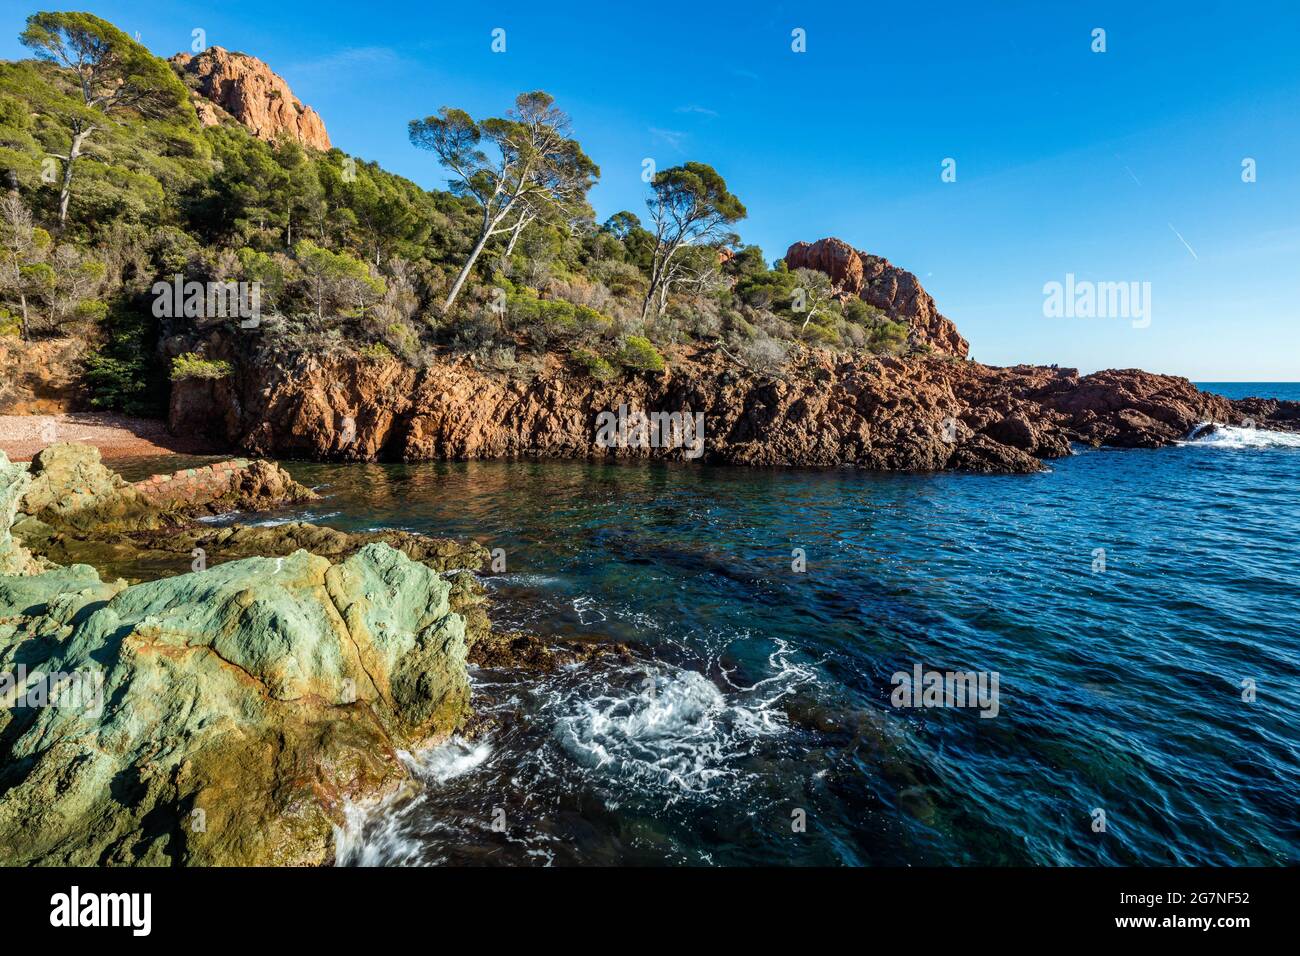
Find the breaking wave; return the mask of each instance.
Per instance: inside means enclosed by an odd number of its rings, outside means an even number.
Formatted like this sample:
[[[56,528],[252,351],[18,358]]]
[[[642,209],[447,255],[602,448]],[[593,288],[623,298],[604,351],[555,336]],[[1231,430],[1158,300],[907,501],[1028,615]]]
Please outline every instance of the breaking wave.
[[[554,719],[554,736],[566,754],[590,774],[610,784],[659,793],[671,801],[687,795],[712,799],[746,783],[743,766],[764,742],[788,731],[789,724],[780,701],[797,687],[816,680],[812,667],[796,662],[783,645],[768,658],[773,671],[750,686],[737,686],[723,673],[726,691],[702,672],[661,664],[620,668],[605,675],[600,686],[553,684],[542,709]]]
[[[1300,434],[1247,427],[1225,425],[1208,422],[1196,425],[1183,445],[1232,449],[1259,448],[1300,448]]]

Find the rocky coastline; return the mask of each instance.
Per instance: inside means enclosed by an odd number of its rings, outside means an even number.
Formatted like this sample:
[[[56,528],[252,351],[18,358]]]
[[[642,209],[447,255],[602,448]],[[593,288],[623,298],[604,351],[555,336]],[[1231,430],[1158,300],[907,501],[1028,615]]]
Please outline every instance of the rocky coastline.
[[[467,662],[480,640],[488,658],[509,660],[529,652],[528,640],[491,634],[482,588],[472,573],[487,557],[483,547],[396,532],[354,535],[305,524],[217,528],[194,521],[219,501],[257,509],[305,500],[311,494],[270,462],[250,463],[231,495],[164,510],[102,465],[94,448],[58,444],[40,453],[30,466],[12,463],[0,452],[0,662],[6,706],[0,714],[0,856],[10,864],[121,865],[321,865],[333,863],[336,837],[348,807],[404,798],[419,785],[401,756],[466,729],[471,719]],[[167,560],[174,572],[139,584],[100,577],[116,549]]]
[[[1037,366],[994,367],[947,355],[840,359],[818,352],[776,378],[746,368],[717,346],[685,347],[669,354],[667,370],[608,383],[596,381],[558,355],[549,355],[540,374],[527,381],[460,359],[416,368],[392,358],[375,359],[346,354],[241,352],[232,338],[209,339],[209,352],[230,360],[235,372],[230,378],[185,380],[173,384],[169,418],[172,433],[267,457],[344,461],[402,461],[530,458],[679,460],[691,457],[682,447],[601,446],[595,441],[598,415],[624,405],[645,412],[703,413],[706,428],[701,463],[764,466],[851,466],[881,470],[1030,473],[1042,470],[1044,461],[1070,454],[1072,445],[1154,448],[1174,444],[1205,423],[1294,431],[1300,428],[1300,403],[1253,399],[1234,401],[1201,391],[1185,378],[1128,369],[1081,375],[1074,369]]]

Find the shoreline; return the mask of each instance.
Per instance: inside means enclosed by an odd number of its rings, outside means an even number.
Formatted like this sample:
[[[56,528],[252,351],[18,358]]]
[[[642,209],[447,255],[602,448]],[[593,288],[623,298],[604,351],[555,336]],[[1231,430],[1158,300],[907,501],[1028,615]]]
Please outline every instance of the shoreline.
[[[63,442],[89,445],[98,449],[103,460],[117,460],[156,455],[194,455],[221,454],[225,451],[214,443],[199,437],[178,438],[170,433],[165,420],[134,417],[112,412],[73,412],[48,415],[0,415],[0,450],[13,462],[27,462],[47,446]]]

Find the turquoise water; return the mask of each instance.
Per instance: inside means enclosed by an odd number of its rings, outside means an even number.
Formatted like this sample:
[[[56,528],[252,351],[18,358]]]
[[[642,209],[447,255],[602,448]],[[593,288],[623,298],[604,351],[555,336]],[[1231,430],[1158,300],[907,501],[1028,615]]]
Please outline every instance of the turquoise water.
[[[327,496],[305,516],[351,530],[385,526],[474,537],[505,554],[506,571],[488,578],[498,625],[628,644],[630,660],[572,668],[540,680],[509,673],[475,672],[476,707],[493,718],[490,730],[474,743],[455,741],[413,759],[430,786],[415,804],[359,820],[343,837],[345,863],[1004,864],[1300,864],[1300,563],[1293,548],[1300,531],[1300,450],[1291,436],[1236,433],[1165,450],[1083,451],[1037,476],[909,475],[548,462],[396,465],[288,465]],[[969,707],[897,708],[891,702],[895,673],[922,670],[997,672],[997,716]],[[804,549],[806,569],[793,570],[795,549]]]

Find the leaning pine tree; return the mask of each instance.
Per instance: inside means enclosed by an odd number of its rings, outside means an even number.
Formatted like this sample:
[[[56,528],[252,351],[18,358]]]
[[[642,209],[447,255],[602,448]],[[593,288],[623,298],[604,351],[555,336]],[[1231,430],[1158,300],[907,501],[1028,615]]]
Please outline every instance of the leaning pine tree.
[[[29,17],[20,40],[40,57],[73,70],[80,89],[82,102],[59,118],[70,136],[68,153],[54,156],[64,162],[59,204],[59,228],[66,224],[75,164],[83,153],[85,142],[95,131],[115,122],[117,117],[131,113],[150,118],[163,116],[182,107],[187,101],[187,90],[168,65],[113,25],[89,13],[40,12]]]
[[[526,223],[550,207],[561,211],[582,206],[600,171],[570,136],[569,117],[554,107],[554,98],[542,91],[520,94],[505,118],[491,118],[476,122],[462,110],[443,107],[437,115],[409,123],[410,139],[415,146],[432,151],[453,174],[452,191],[474,197],[481,207],[481,222],[476,241],[449,292],[443,307],[449,311],[485,246],[495,236],[521,230],[520,221]],[[491,146],[492,154],[481,148],[485,143]]]

